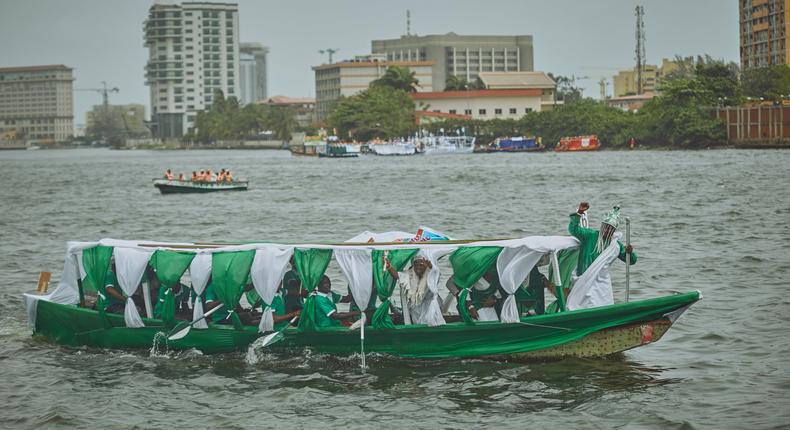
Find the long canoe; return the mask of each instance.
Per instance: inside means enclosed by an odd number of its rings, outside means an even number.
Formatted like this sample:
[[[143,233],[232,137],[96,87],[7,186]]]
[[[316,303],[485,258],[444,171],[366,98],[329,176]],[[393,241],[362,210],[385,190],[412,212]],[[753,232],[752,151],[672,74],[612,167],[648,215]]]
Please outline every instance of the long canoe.
[[[513,360],[553,359],[567,357],[602,357],[658,341],[680,315],[703,297],[697,291],[586,309],[521,318],[517,323],[484,322],[475,324],[451,323],[438,327],[415,325],[383,329],[365,328],[365,351],[401,357],[427,359],[441,358],[478,357]],[[165,328],[161,320],[143,318],[145,328],[125,328],[123,314],[106,314],[104,318],[94,310],[36,299],[35,333],[65,345],[121,349],[150,349],[156,340],[166,342]],[[360,332],[341,327],[311,331],[300,331],[295,328],[285,329],[283,341],[272,345],[273,349],[282,351],[308,349],[329,354],[349,355],[360,351]],[[210,324],[207,329],[192,329],[186,337],[166,344],[167,348],[178,350],[194,348],[207,353],[220,353],[244,350],[261,335],[254,326],[237,329],[231,326]]]

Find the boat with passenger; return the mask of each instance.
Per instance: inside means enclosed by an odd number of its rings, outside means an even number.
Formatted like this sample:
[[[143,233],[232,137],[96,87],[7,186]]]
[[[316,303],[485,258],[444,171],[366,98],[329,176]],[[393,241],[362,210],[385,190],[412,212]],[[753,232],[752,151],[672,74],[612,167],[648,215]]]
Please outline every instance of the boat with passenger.
[[[153,180],[154,186],[163,194],[198,193],[216,192],[225,191],[244,191],[248,190],[248,181],[218,182],[198,181],[157,178]]]
[[[608,278],[608,266],[595,262],[574,282],[571,275],[577,265],[580,240],[571,236],[530,236],[517,238],[456,240],[423,228],[417,235],[406,232],[362,233],[344,242],[279,243],[270,241],[239,243],[160,242],[105,239],[87,242],[69,242],[59,283],[55,291],[24,294],[24,302],[33,332],[63,345],[121,349],[149,349],[157,341],[174,350],[195,349],[211,354],[243,350],[258,340],[273,351],[296,351],[306,348],[319,352],[343,355],[371,352],[418,359],[473,357],[520,360],[607,356],[659,340],[683,312],[702,297],[697,291],[618,303],[589,304],[602,293],[593,289],[604,275]],[[326,274],[332,262],[334,283],[348,286],[344,297]],[[600,254],[611,260],[616,254],[617,242]],[[350,302],[348,312],[339,312],[345,298]]]
[[[468,154],[474,151],[476,138],[473,136],[427,136],[419,139],[418,147],[422,153],[428,155],[451,154]]]

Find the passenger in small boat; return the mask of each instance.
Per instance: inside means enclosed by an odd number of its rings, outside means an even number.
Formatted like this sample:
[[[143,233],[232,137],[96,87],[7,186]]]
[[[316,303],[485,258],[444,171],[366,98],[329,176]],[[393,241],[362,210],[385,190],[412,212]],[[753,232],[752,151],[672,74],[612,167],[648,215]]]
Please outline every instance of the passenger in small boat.
[[[174,176],[172,172],[171,173],[171,169],[167,169],[164,176],[166,180],[173,180],[174,178]]]
[[[429,289],[428,284],[428,274],[433,268],[432,264],[425,258],[419,255],[412,260],[412,266],[404,272],[398,273],[387,261],[386,265],[391,277],[399,282],[401,288],[406,292],[407,298],[406,304],[413,324],[425,324],[431,326],[435,326],[444,325],[445,323],[438,300],[438,296]]]
[[[331,280],[324,274],[318,285],[315,297],[316,301],[315,313],[315,322],[317,327],[333,327],[342,325],[342,322],[348,321],[356,316],[360,315],[360,311],[344,312],[338,312],[336,304],[332,297]]]
[[[496,307],[497,299],[494,294],[487,294],[481,301],[479,307],[476,311],[477,317],[473,316],[476,320],[481,321],[499,321],[499,316],[497,312]]]
[[[581,202],[576,212],[570,214],[570,219],[568,227],[568,232],[580,241],[579,256],[576,271],[576,276],[581,276],[593,262],[609,244],[619,224],[620,212],[620,208],[616,206],[607,213],[598,230],[582,226],[580,221],[583,214],[588,210],[590,206],[588,202]],[[622,243],[618,242],[620,249],[618,257],[621,261],[626,261],[626,253],[630,253],[630,264],[634,265],[637,261],[637,256],[633,249],[632,245],[624,246]]]
[[[282,284],[281,284],[270,305],[273,311],[274,330],[279,330],[287,326],[290,320],[300,315],[302,309],[298,309],[288,313],[285,312],[285,307],[282,293]],[[247,301],[252,304],[252,309],[257,309],[263,305],[263,301],[255,290],[253,289],[246,293]],[[254,321],[256,325],[259,321]]]
[[[196,171],[194,171],[192,172],[191,181],[194,182],[198,182],[199,180],[199,179],[198,175]]]
[[[297,310],[302,310],[304,303],[304,299],[306,298],[307,294],[306,290],[302,288],[301,281],[292,256],[290,260],[290,270],[285,273],[282,282],[283,294],[283,298],[286,314]]]
[[[205,180],[205,172],[204,170],[200,170],[197,181],[200,182],[206,181]]]
[[[183,172],[181,173],[179,173],[178,180],[179,181],[183,181],[181,182],[185,181],[185,176]]]
[[[216,180],[216,176],[209,168],[206,172],[206,179],[205,177],[206,182],[215,182]]]
[[[226,173],[224,180],[224,181],[228,183],[232,183],[233,181],[233,177],[231,172],[229,171],[231,170],[227,170]]]
[[[104,284],[106,294],[105,301],[105,311],[112,313],[123,313],[126,301],[122,291],[118,284],[116,273],[116,268],[114,259],[111,264],[111,269],[106,274]]]
[[[224,182],[226,173],[224,167],[219,173],[217,176],[216,181],[219,183]]]
[[[544,290],[548,289],[554,294],[555,292],[554,285],[542,274],[538,268],[549,264],[549,258],[547,253],[533,268],[525,281],[516,291],[515,297],[520,315],[533,315],[545,313],[545,301]]]

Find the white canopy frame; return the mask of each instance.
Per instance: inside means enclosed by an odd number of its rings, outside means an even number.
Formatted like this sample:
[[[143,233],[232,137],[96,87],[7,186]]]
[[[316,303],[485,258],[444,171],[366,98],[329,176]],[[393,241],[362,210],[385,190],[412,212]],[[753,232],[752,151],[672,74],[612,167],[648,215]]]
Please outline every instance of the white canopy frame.
[[[292,247],[273,246],[262,246],[256,250],[250,272],[254,287],[256,291],[261,298],[265,305],[258,328],[261,333],[274,330],[273,310],[271,305],[283,278],[288,268],[288,264],[294,251]]]

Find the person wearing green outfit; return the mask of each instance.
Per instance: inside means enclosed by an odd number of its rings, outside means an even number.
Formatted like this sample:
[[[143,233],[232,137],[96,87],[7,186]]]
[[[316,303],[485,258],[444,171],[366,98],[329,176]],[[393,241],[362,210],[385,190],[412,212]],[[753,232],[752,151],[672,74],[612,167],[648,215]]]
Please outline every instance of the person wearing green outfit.
[[[110,270],[108,270],[105,276],[104,284],[106,300],[105,311],[112,313],[123,313],[126,301],[122,291],[118,284],[116,273],[115,261],[112,261]]]
[[[334,327],[341,326],[342,321],[347,321],[361,314],[359,311],[345,312],[338,312],[331,288],[331,280],[325,275],[323,275],[317,287],[316,296],[315,317],[316,327],[322,328],[325,327]]]
[[[581,202],[577,211],[571,214],[568,229],[569,233],[580,241],[579,255],[576,270],[576,275],[581,276],[593,262],[609,244],[619,224],[619,207],[615,206],[606,216],[598,230],[582,226],[580,219],[590,206],[588,202]],[[618,257],[621,261],[626,261],[626,253],[630,253],[630,264],[634,265],[637,261],[637,256],[631,245],[625,246],[618,241],[620,249]]]
[[[297,309],[288,313],[285,312],[285,304],[282,293],[282,288],[278,288],[277,292],[273,298],[270,307],[273,311],[274,330],[279,330],[287,326],[290,320],[300,315],[302,309]],[[253,311],[262,306],[263,302],[256,290],[252,289],[246,292],[247,301],[251,304],[251,309]]]
[[[303,308],[305,299],[307,295],[307,291],[302,287],[300,278],[298,273],[292,256],[290,260],[291,269],[285,273],[282,281],[283,297],[285,312],[290,313]]]

